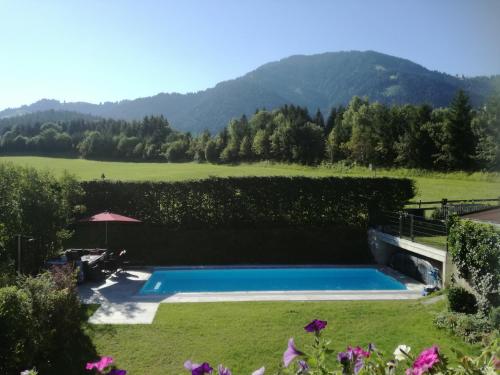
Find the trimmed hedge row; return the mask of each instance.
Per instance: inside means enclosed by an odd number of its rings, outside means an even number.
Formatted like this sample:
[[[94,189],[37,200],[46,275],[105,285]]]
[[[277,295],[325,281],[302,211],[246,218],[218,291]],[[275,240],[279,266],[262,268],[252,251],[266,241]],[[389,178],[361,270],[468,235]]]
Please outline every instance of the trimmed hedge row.
[[[177,229],[170,229],[163,225],[133,224],[109,224],[108,229],[108,242],[110,248],[127,250],[126,260],[136,265],[218,265],[241,264],[364,264],[373,262],[368,246],[365,228],[349,226],[339,226],[316,228],[311,227],[301,228],[296,227],[264,228]],[[104,224],[88,223],[80,223],[68,246],[77,248],[84,247],[104,247]]]
[[[151,224],[162,224],[172,228],[201,228],[296,225],[301,226],[322,226],[336,224],[360,226],[366,226],[370,216],[382,210],[399,210],[404,203],[414,196],[414,186],[412,181],[407,179],[377,178],[341,178],[337,177],[317,178],[295,177],[241,177],[237,178],[213,178],[195,181],[171,182],[117,182],[97,181],[83,182],[82,186],[85,192],[83,204],[87,207],[87,213],[92,214],[107,210],[134,217]]]

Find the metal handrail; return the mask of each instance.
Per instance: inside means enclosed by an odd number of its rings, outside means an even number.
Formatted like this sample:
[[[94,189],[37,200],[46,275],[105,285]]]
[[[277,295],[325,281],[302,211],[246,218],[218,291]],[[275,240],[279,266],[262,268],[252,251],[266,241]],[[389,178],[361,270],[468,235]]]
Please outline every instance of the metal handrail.
[[[380,227],[382,231],[402,238],[407,238],[414,242],[420,242],[422,243],[429,242],[432,237],[437,238],[437,243],[441,242],[441,237],[445,237],[445,240],[440,247],[447,249],[447,227],[445,221],[436,219],[430,220],[422,216],[418,216],[407,212],[382,212]],[[432,242],[433,246],[436,246],[436,242]]]
[[[419,209],[421,205],[438,204],[454,203],[467,202],[499,202],[500,205],[500,197],[496,197],[498,198],[486,198],[468,199],[464,199],[452,200],[444,198],[438,201],[410,201],[406,204],[409,205],[419,205]]]

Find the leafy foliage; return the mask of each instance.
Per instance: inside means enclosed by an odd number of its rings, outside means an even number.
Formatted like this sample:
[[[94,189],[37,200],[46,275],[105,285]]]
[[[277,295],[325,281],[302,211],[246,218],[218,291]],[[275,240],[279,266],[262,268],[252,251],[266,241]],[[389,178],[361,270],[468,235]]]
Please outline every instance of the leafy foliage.
[[[470,314],[445,311],[437,315],[434,321],[437,327],[448,330],[459,336],[465,341],[471,343],[480,342],[488,337],[492,329],[492,327],[489,319],[483,316],[479,316],[475,314]]]
[[[388,356],[377,348],[375,344],[370,343],[366,350],[359,346],[353,347],[349,345],[345,351],[336,353],[330,347],[331,341],[322,337],[322,328],[306,332],[314,333],[312,344],[298,348],[295,344],[294,339],[290,338],[277,373],[281,375],[292,374],[331,375],[379,375],[403,373],[403,368],[406,375],[421,375],[425,373],[449,375],[468,374],[494,374],[498,366],[498,340],[494,341],[484,348],[479,356],[465,356],[457,350],[455,353],[459,360],[458,366],[451,366],[446,356],[442,353],[437,345],[422,350],[418,355],[413,355],[411,347],[403,344],[397,347],[392,355]],[[220,364],[215,372],[207,361],[197,365],[188,359],[183,366],[193,375],[215,374],[219,375],[231,375],[231,371]],[[266,367],[262,367],[251,374],[253,375],[264,375]],[[306,331],[309,326],[319,320],[315,320],[305,327]],[[320,321],[326,326],[327,321]]]
[[[17,124],[4,128],[0,140],[0,152],[11,153],[76,155],[92,159],[146,160],[177,162],[190,161],[217,163],[232,163],[268,160],[306,164],[331,163],[342,161],[352,164],[450,170],[498,169],[498,112],[500,97],[493,97],[488,105],[476,115],[471,106],[467,95],[460,90],[449,108],[434,109],[428,105],[396,105],[391,107],[354,96],[347,107],[332,108],[326,124],[320,111],[311,117],[306,107],[285,105],[273,111],[258,110],[248,121],[246,115],[231,120],[225,128],[213,137],[207,130],[194,137],[189,133],[181,133],[172,129],[164,117],[146,117],[142,120],[130,123],[116,120],[76,120],[30,124],[25,124],[21,118]]]
[[[81,183],[85,192],[84,203],[90,214],[107,209],[136,217],[149,223],[165,224],[171,227],[194,228],[282,225],[320,226],[331,224],[362,226],[366,224],[370,215],[380,210],[394,210],[399,208],[414,195],[413,181],[405,179],[375,178],[341,178],[333,177],[312,179],[303,177],[243,177],[239,178],[214,178],[196,181],[154,183],[144,182],[109,182],[91,181]]]
[[[23,247],[29,250],[31,256],[23,258],[23,272],[36,272],[45,259],[59,249],[62,241],[68,237],[70,233],[65,229],[74,216],[74,209],[82,193],[79,183],[72,177],[66,174],[57,179],[48,172],[39,172],[34,169],[18,167],[8,164],[0,164],[0,264],[11,264],[16,257],[17,235],[24,235],[21,239]]]
[[[467,280],[475,292],[477,301],[478,309],[483,315],[487,315],[491,306],[498,304],[500,273],[500,232],[491,225],[479,223],[468,220],[461,220],[455,217],[451,222],[448,240],[449,242],[449,251],[461,277]]]
[[[75,286],[75,278],[70,269],[57,271],[57,276],[47,272],[35,277],[22,277],[18,279],[16,285],[0,288],[0,329],[2,333],[0,349],[0,373],[5,374],[18,374],[21,370],[35,366],[41,373],[62,374],[80,374],[83,367],[85,357],[91,356],[95,353],[92,345],[82,329],[82,318],[79,299]]]
[[[465,313],[471,314],[477,312],[476,301],[474,295],[470,293],[462,287],[452,286],[447,291],[447,295],[449,307],[452,311],[456,312]]]

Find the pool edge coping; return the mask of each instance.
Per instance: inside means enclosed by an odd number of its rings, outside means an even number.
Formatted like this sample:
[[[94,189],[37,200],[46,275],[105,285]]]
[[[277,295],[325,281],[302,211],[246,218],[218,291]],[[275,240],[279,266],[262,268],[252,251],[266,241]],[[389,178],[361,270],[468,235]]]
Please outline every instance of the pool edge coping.
[[[232,265],[188,266],[147,266],[134,269],[148,270],[151,274],[131,295],[132,301],[168,303],[203,302],[234,302],[295,301],[324,301],[347,300],[382,300],[413,299],[420,298],[422,289],[425,285],[387,266],[375,264],[340,265],[336,264],[308,265],[289,265],[278,264],[274,265]],[[276,291],[242,291],[220,292],[185,292],[170,294],[140,294],[141,289],[147,282],[154,271],[161,270],[219,269],[250,269],[252,268],[374,268],[404,284],[407,289],[401,290],[298,290]]]

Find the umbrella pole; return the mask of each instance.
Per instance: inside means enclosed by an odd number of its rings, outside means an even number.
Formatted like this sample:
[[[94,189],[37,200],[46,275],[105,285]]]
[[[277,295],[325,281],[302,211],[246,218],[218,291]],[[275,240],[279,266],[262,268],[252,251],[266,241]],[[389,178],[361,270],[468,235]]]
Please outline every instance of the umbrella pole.
[[[105,246],[107,250],[108,244],[108,223],[106,220],[105,225]]]

